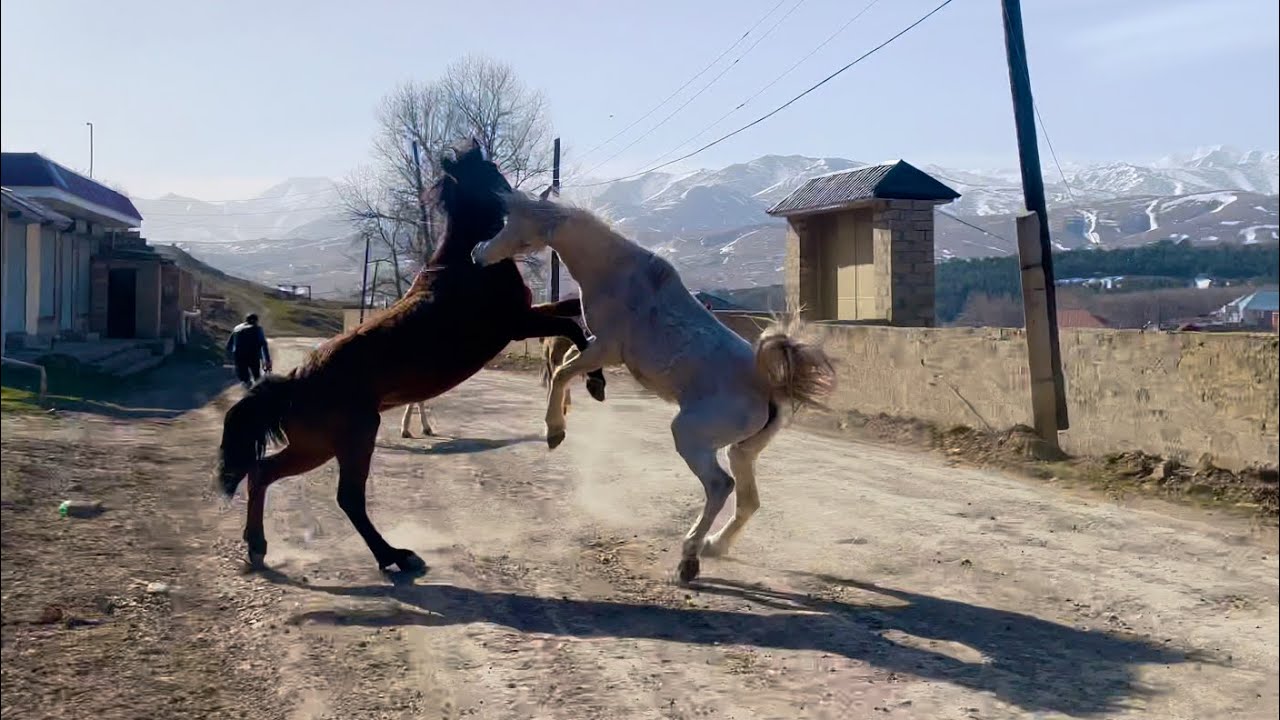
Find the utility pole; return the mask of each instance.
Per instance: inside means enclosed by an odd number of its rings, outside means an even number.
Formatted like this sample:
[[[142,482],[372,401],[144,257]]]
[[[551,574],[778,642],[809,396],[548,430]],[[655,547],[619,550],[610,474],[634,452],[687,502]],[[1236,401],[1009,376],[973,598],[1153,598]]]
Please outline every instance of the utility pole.
[[[1068,429],[1069,425],[1058,333],[1056,295],[1048,214],[1038,149],[1035,116],[1023,29],[1020,0],[1001,0],[1008,68],[1018,146],[1021,175],[1026,209],[1037,216],[1037,222],[1019,222],[1019,252],[1024,288],[1024,316],[1026,321],[1033,408],[1049,406],[1046,395],[1052,392],[1053,427],[1036,427],[1043,438],[1056,443],[1056,432]],[[1030,243],[1038,244],[1038,252],[1028,253]],[[1028,275],[1034,275],[1037,282],[1028,288]],[[1036,419],[1040,423],[1051,419],[1043,416]],[[1036,333],[1029,332],[1034,326],[1039,327]]]
[[[362,323],[365,317],[365,300],[368,290],[368,272],[370,248],[370,234],[366,231],[362,271],[362,287],[360,299],[360,310],[359,321]]]
[[[94,175],[94,124],[91,122],[85,122],[89,130],[89,147],[90,153],[89,174],[89,178],[92,179]]]
[[[416,138],[412,140],[412,149],[418,205],[420,214],[419,236],[423,255],[420,260],[425,267],[433,252],[433,239],[430,233],[429,217],[424,196],[424,187],[421,170],[419,144]]]
[[[554,302],[559,300],[560,288],[560,260],[557,252],[552,250],[551,255],[549,284],[550,292],[550,301]],[[560,169],[561,141],[559,137],[554,139],[553,154],[553,168],[552,191],[558,198],[560,187]]]

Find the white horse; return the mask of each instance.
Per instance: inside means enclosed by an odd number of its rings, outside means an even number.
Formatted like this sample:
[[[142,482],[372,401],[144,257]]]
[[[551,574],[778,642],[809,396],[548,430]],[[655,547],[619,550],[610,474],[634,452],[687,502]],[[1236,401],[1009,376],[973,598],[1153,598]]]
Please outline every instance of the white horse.
[[[759,505],[755,474],[755,459],[781,428],[789,414],[802,405],[818,405],[834,386],[834,372],[824,351],[797,338],[798,321],[793,317],[766,330],[753,346],[721,323],[688,291],[671,263],[621,236],[589,212],[515,193],[505,196],[509,213],[505,228],[492,239],[477,246],[471,255],[478,264],[486,265],[551,246],[580,286],[584,316],[596,337],[585,350],[564,362],[552,375],[546,415],[546,440],[553,449],[565,439],[564,394],[572,377],[608,365],[624,364],[644,387],[680,408],[671,426],[676,449],[705,488],[705,506],[684,539],[678,573],[682,582],[692,581],[700,572],[699,555],[724,555]],[[706,533],[736,486],[737,497],[733,518],[710,539]],[[731,475],[722,468],[716,454],[727,445]]]

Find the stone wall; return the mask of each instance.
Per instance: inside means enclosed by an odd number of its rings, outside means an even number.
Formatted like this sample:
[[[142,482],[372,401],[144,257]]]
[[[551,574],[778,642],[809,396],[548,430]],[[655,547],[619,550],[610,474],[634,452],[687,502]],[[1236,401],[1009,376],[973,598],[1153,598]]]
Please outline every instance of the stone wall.
[[[1146,333],[1139,331],[1064,329],[1060,334],[1071,426],[1059,439],[1070,453],[1099,455],[1133,448],[1194,463],[1207,453],[1218,465],[1233,469],[1256,464],[1276,465],[1280,444],[1277,436],[1280,353],[1280,340],[1274,335],[1219,333]],[[1021,329],[979,328],[905,328],[816,324],[813,328],[837,364],[839,386],[831,405],[837,410],[918,418],[944,427],[959,425],[995,430],[1031,423],[1025,336]],[[750,340],[759,332],[757,322],[747,315],[718,314],[725,323]]]
[[[934,201],[890,200],[878,203],[874,210],[872,221],[874,229],[874,259],[877,277],[888,278],[889,282],[880,288],[881,297],[889,299],[887,318],[891,325],[929,327],[935,325],[934,233]]]

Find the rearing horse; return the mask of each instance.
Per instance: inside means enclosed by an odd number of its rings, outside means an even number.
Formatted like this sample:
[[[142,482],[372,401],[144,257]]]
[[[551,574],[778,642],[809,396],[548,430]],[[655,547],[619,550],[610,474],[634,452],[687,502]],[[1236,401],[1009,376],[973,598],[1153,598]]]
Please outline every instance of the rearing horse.
[[[427,566],[412,550],[392,547],[375,528],[366,511],[366,484],[382,411],[438,396],[473,376],[514,340],[554,336],[569,337],[581,351],[589,344],[581,327],[570,318],[581,313],[580,301],[532,306],[532,296],[515,263],[510,260],[481,268],[470,260],[473,247],[497,234],[504,222],[504,209],[497,193],[511,190],[501,173],[473,141],[454,158],[442,157],[443,175],[434,188],[437,202],[448,219],[445,238],[404,297],[388,310],[314,349],[303,364],[286,374],[266,376],[225,414],[218,470],[222,489],[230,497],[248,476],[248,506],[244,533],[250,565],[262,567],[267,549],[263,520],[266,489],[276,480],[305,473],[336,457],[339,468],[337,501],[383,569],[396,565],[401,572],[420,573]],[[600,373],[589,378],[588,389],[597,400],[604,400],[604,376]],[[268,457],[265,453],[271,442],[288,445]]]

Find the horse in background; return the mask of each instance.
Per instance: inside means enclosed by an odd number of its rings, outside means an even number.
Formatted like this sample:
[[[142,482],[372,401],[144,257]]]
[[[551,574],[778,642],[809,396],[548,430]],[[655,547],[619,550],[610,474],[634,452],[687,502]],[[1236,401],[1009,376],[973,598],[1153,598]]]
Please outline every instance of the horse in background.
[[[623,363],[642,386],[680,408],[671,426],[676,450],[705,487],[705,505],[684,539],[678,573],[681,582],[691,582],[700,573],[700,555],[725,555],[759,504],[755,473],[756,459],[793,412],[806,405],[817,405],[834,388],[834,370],[822,348],[799,340],[800,323],[795,315],[766,329],[753,346],[723,324],[688,291],[671,263],[616,233],[590,212],[515,193],[506,193],[507,223],[492,239],[478,244],[471,255],[480,266],[491,266],[549,246],[556,252],[579,285],[587,322],[596,334],[590,345],[552,372],[546,415],[546,440],[553,450],[566,438],[564,399],[568,383],[577,374]],[[736,486],[736,505],[732,519],[710,539],[706,533]],[[727,445],[731,476],[720,464],[716,454]]]
[[[230,497],[247,476],[248,498],[244,536],[251,566],[262,567],[267,549],[263,520],[266,490],[278,479],[303,474],[336,457],[339,469],[337,501],[383,570],[393,566],[405,573],[424,572],[426,565],[413,551],[389,545],[367,515],[366,484],[383,411],[438,396],[473,376],[514,340],[564,335],[580,349],[588,347],[584,331],[574,320],[556,316],[553,308],[532,305],[532,295],[513,260],[480,267],[470,260],[471,249],[501,230],[505,213],[499,194],[512,188],[475,142],[440,160],[443,173],[432,189],[447,220],[446,235],[405,296],[383,313],[315,348],[302,364],[285,375],[269,375],[256,384],[225,414],[218,466],[221,489]],[[270,444],[285,444],[277,453],[265,455]],[[602,399],[605,378],[599,373],[596,382]]]
[[[550,384],[555,368],[566,362],[571,352],[576,352],[576,347],[562,336],[542,339],[542,364],[540,382],[542,387],[550,389]],[[566,387],[564,392],[563,413],[567,414],[571,404],[570,389]]]
[[[417,410],[423,434],[428,437],[434,436],[435,432],[429,421],[427,406],[425,402],[417,402],[406,405],[402,418],[400,428],[401,438],[413,438],[410,428],[410,424],[412,413],[415,409]]]

